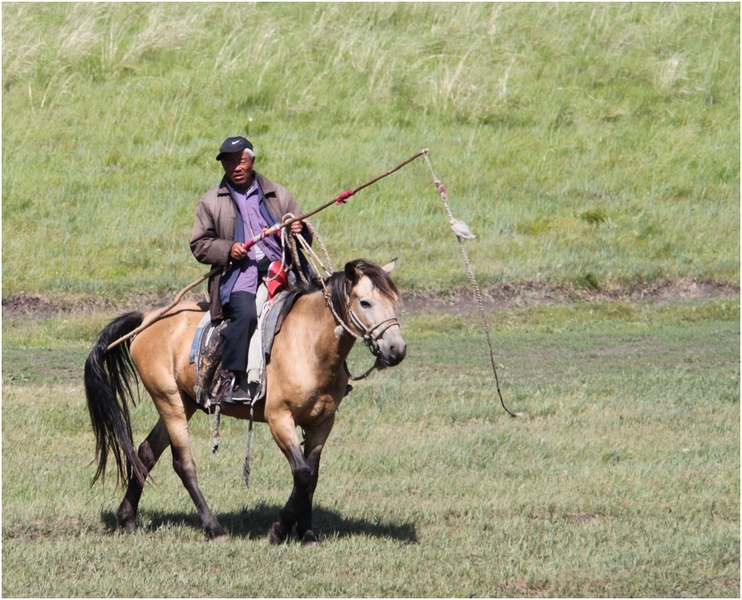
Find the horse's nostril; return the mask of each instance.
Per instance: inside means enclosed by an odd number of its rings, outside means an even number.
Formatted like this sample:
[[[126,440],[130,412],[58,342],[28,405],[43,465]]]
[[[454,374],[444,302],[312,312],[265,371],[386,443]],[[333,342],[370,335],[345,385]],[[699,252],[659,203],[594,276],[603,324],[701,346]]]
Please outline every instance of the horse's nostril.
[[[392,361],[392,364],[396,365],[404,359],[406,355],[406,345],[404,343],[398,346],[396,345],[392,346],[390,353],[390,357]]]

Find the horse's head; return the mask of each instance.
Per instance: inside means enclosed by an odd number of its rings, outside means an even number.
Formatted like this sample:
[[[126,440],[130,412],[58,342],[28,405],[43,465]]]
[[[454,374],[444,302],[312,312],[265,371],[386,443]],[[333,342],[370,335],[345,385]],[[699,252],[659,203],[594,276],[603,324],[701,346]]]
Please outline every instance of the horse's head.
[[[347,263],[344,270],[347,283],[347,313],[349,323],[366,342],[383,367],[398,365],[406,356],[406,344],[401,335],[400,327],[396,314],[396,307],[399,297],[399,291],[389,275],[396,263],[396,259],[383,267],[361,260],[357,260]]]

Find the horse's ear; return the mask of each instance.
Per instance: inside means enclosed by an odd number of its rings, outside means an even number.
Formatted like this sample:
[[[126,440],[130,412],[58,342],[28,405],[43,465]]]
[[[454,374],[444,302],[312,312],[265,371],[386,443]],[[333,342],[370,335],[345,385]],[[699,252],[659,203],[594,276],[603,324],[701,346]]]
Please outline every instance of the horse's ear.
[[[387,273],[391,273],[394,269],[396,265],[397,259],[396,257],[389,262],[381,268]]]
[[[356,268],[354,264],[350,262],[345,264],[344,272],[345,270],[345,275],[349,282],[354,285],[359,278],[359,273]]]

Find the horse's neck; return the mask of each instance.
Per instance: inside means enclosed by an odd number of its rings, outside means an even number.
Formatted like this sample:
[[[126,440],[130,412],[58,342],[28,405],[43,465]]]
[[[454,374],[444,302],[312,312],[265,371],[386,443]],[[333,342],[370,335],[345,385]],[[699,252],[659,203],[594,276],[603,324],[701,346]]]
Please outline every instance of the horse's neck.
[[[313,343],[312,351],[315,356],[321,357],[326,364],[340,368],[350,352],[356,340],[338,324],[322,293],[317,293],[307,296],[307,302],[311,326],[316,329],[317,334],[309,338]]]

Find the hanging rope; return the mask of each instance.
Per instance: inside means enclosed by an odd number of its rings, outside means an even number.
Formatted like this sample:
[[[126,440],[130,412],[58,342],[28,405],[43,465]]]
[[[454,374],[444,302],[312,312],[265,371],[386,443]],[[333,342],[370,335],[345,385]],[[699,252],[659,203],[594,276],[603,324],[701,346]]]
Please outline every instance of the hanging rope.
[[[489,350],[489,355],[495,381],[497,394],[503,408],[512,418],[520,418],[524,416],[522,412],[513,413],[506,406],[501,392],[489,327],[480,290],[463,243],[463,239],[475,239],[474,235],[464,221],[454,217],[450,208],[448,201],[446,188],[433,170],[426,148],[383,175],[360,186],[356,189],[343,192],[336,197],[335,202],[339,205],[343,203],[356,192],[399,169],[420,156],[424,156],[435,185],[438,190],[453,233],[456,237],[468,275],[470,281],[474,290]],[[295,263],[298,264],[298,254],[297,241],[301,245],[307,259],[314,270],[318,273],[322,270],[328,277],[333,271],[332,262],[328,252],[316,230],[306,219],[304,222],[317,240],[324,254],[327,266],[323,263],[302,236],[285,235],[284,246],[288,248]],[[339,317],[328,299],[328,304],[336,319],[344,329],[360,339]],[[363,379],[376,367],[375,363],[367,372],[355,378],[348,372],[349,377],[354,380]],[[283,218],[291,217],[296,218],[292,215],[288,215]],[[282,232],[287,232],[288,228],[284,228]]]
[[[316,228],[306,219],[304,222],[321,248],[325,258],[325,263],[320,259],[303,236],[297,236],[289,234],[282,237],[283,245],[287,248],[295,265],[299,263],[298,244],[302,247],[305,257],[314,271],[318,274],[321,269],[325,273],[325,277],[319,276],[318,280],[322,287],[326,302],[336,321],[340,330],[344,330],[353,337],[368,344],[373,340],[369,337],[373,330],[366,331],[366,335],[360,335],[351,329],[345,321],[338,313],[325,284],[325,279],[333,274],[334,270],[331,258],[323,241]],[[382,365],[378,357],[372,366],[359,376],[353,376],[350,372],[346,361],[343,366],[350,380],[357,381],[367,378],[370,373]],[[306,283],[306,276],[300,271],[300,278]],[[357,324],[363,330],[363,324]]]
[[[309,244],[302,235],[295,236],[291,234],[287,228],[282,229],[282,245],[285,250],[287,248],[295,265],[300,264],[297,243],[301,246],[305,257],[315,273],[320,277],[320,270],[325,272],[325,276],[330,276],[334,270],[330,256],[322,239],[319,235],[316,229],[308,220],[303,220],[305,225],[311,233],[323,252],[325,259],[325,263],[320,259]],[[308,283],[304,274],[299,268],[299,275],[304,283]],[[294,218],[289,212],[284,218]]]
[[[475,238],[464,221],[454,218],[448,203],[446,188],[434,172],[426,151],[424,157],[440,195],[445,210],[447,214],[452,231],[456,237],[467,271],[469,278],[475,292],[476,297],[485,332],[497,393],[503,408],[512,418],[522,418],[524,413],[512,413],[505,404],[501,393],[494,356],[494,352],[490,336],[489,327],[480,290],[471,266],[462,240]]]

